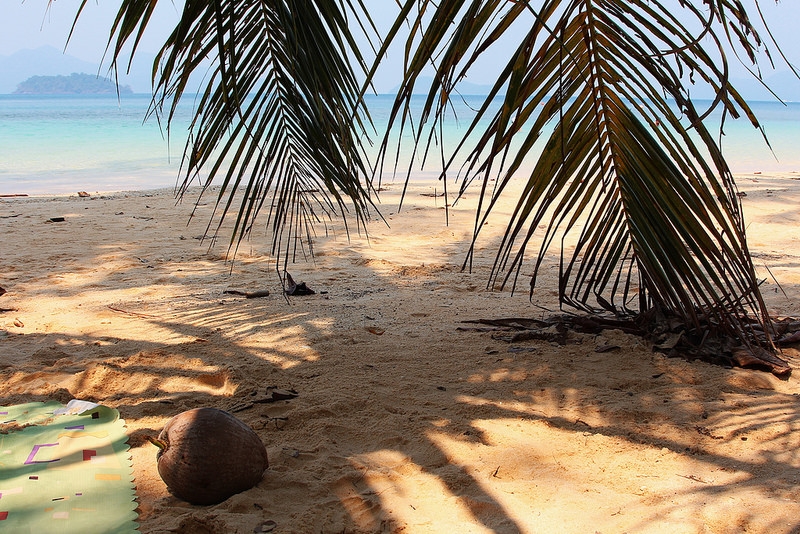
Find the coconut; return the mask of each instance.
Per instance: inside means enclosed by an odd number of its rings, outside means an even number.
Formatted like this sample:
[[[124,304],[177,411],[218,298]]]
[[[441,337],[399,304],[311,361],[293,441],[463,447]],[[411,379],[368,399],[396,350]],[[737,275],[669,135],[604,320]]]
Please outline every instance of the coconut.
[[[251,488],[260,481],[268,465],[267,452],[259,437],[250,427],[229,413],[219,409],[206,407],[194,409],[180,413],[168,421],[157,439],[150,440],[161,449],[157,455],[158,472],[172,494],[190,503],[204,505],[219,503],[233,495]]]

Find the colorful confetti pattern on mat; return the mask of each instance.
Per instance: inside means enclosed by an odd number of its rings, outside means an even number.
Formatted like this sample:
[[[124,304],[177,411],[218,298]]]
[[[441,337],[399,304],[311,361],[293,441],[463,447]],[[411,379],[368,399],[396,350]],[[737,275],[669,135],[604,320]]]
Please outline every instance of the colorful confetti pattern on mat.
[[[123,421],[116,410],[102,406],[95,406],[79,414],[53,414],[65,407],[56,401],[0,407],[0,517],[0,532],[27,533],[137,533],[135,491],[132,478],[131,458]]]

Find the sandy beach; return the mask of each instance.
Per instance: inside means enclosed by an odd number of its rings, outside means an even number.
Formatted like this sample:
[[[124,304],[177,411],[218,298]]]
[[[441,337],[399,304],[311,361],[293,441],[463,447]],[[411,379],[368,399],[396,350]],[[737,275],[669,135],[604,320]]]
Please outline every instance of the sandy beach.
[[[505,206],[485,228],[471,273],[460,270],[472,231],[474,193],[450,209],[448,227],[443,202],[428,185],[412,185],[398,213],[401,184],[387,184],[380,208],[390,226],[375,220],[368,235],[347,235],[340,221],[316,228],[315,257],[289,265],[289,273],[317,293],[285,298],[265,230],[257,230],[228,262],[226,234],[216,244],[202,238],[215,201],[203,198],[191,223],[192,196],[177,204],[170,190],[0,199],[0,285],[7,291],[0,303],[0,406],[35,401],[85,399],[116,408],[125,420],[133,459],[140,528],[142,533],[517,533],[800,533],[800,373],[783,380],[768,373],[667,358],[640,339],[618,331],[569,335],[565,344],[542,341],[507,342],[501,333],[464,320],[542,317],[557,311],[555,279],[544,277],[531,304],[525,278],[516,292],[486,289]],[[214,506],[191,506],[169,494],[156,469],[156,447],[148,442],[173,415],[203,405],[229,410],[256,431],[268,449],[270,465],[259,485]],[[739,176],[751,248],[773,316],[800,316],[800,174]],[[271,387],[297,392],[297,398],[263,403]],[[800,353],[788,347],[782,356],[794,367],[800,366]],[[250,292],[270,290],[268,297],[250,298],[226,291]]]

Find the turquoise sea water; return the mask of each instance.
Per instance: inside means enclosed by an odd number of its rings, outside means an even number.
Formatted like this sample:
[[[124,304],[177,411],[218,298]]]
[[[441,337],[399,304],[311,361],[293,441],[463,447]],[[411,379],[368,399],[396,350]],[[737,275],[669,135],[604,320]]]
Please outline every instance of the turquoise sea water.
[[[184,106],[176,118],[168,141],[155,119],[144,121],[150,100],[148,95],[110,96],[40,96],[0,95],[0,194],[48,194],[149,189],[174,186],[177,180],[191,112],[191,104]],[[800,172],[800,103],[757,102],[752,105],[766,129],[774,154],[770,151],[757,131],[743,121],[728,121],[723,142],[725,154],[734,173]],[[470,114],[470,106],[478,106],[481,97],[467,98],[467,103],[458,103],[458,120],[449,120],[444,127],[446,146],[459,137]],[[369,102],[377,128],[384,126],[392,100],[389,96],[373,96]],[[431,162],[418,176],[436,176],[437,165]],[[400,149],[406,156],[411,150],[406,137]],[[419,161],[412,169],[419,171]]]
[[[105,97],[0,95],[0,194],[19,193],[31,194],[146,189],[175,185],[189,117],[179,117],[178,134],[168,142],[155,120],[144,122],[150,100],[147,95],[126,96],[119,100],[114,96]]]

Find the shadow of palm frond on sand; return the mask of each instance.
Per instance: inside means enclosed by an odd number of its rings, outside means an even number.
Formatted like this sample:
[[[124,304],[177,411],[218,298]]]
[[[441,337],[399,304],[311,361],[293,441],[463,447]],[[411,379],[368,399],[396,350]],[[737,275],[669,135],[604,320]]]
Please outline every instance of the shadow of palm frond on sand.
[[[535,532],[559,530],[566,532],[797,532],[800,469],[796,378],[782,381],[766,374],[668,358],[652,352],[641,340],[614,330],[597,335],[571,334],[563,346],[538,340],[511,344],[484,332],[459,330],[467,319],[542,315],[525,297],[484,291],[490,253],[469,274],[458,269],[469,238],[457,223],[426,234],[420,217],[442,217],[435,199],[412,200],[400,214],[389,213],[391,228],[376,228],[370,240],[320,237],[315,263],[294,265],[293,275],[318,291],[315,295],[285,299],[269,258],[255,249],[241,254],[233,266],[188,234],[181,211],[175,214],[169,198],[148,198],[152,219],[121,220],[108,232],[91,230],[121,210],[112,199],[70,229],[42,236],[40,247],[22,248],[2,260],[13,283],[12,303],[25,320],[24,336],[5,330],[1,375],[3,404],[78,397],[117,407],[129,426],[142,532],[249,532],[268,521],[295,532]],[[146,440],[173,415],[201,405],[229,409],[258,432],[268,448],[271,465],[260,485],[213,507],[192,507],[170,496],[156,473],[155,450]],[[269,386],[296,390],[298,398],[272,403],[246,402]],[[249,300],[223,292],[232,287],[249,290],[270,288],[272,296]],[[49,205],[31,203],[32,219],[14,218],[14,224],[38,225]],[[93,234],[90,246],[69,240],[76,228]],[[554,309],[553,296],[545,289],[536,303]],[[152,235],[152,239],[127,239],[122,229],[133,224],[131,236]],[[800,294],[800,286],[786,284],[787,294]],[[76,213],[85,204],[64,202]],[[468,220],[467,209],[450,214]],[[482,246],[491,251],[491,237]]]

